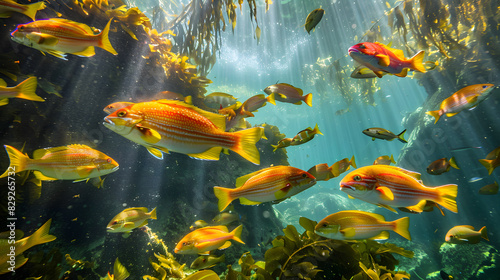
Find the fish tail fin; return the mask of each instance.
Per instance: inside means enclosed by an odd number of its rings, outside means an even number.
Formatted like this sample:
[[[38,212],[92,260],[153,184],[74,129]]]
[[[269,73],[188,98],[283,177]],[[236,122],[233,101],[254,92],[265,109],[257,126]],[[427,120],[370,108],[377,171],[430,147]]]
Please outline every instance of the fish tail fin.
[[[390,161],[391,163],[396,164],[396,163],[392,154],[391,153]]]
[[[312,107],[312,93],[310,93],[306,95],[304,101],[308,106]]]
[[[434,201],[439,204],[445,208],[455,213],[459,212],[458,211],[456,202],[457,190],[457,185],[455,184],[447,184],[449,185],[445,185],[438,187],[435,188],[438,193],[439,196],[438,201]]]
[[[232,239],[240,243],[245,244],[241,239],[241,237],[243,225],[240,225],[231,232],[232,236],[233,235]]]
[[[215,186],[214,189],[214,193],[215,195],[218,199],[218,207],[219,211],[223,211],[235,198],[231,196],[232,189]]]
[[[449,161],[451,167],[455,168],[456,169],[460,169],[458,166],[454,157],[451,157]]]
[[[437,123],[440,118],[443,114],[442,110],[437,110],[433,111],[429,111],[425,113],[435,118],[435,123]]]
[[[276,105],[275,96],[274,92],[273,94],[272,92],[266,99],[268,102],[274,105]]]
[[[491,175],[491,174],[495,168],[494,169],[493,163],[492,165],[493,160],[481,159],[478,161],[488,170],[488,174]]]
[[[109,34],[110,25],[113,19],[110,19],[107,24],[103,30],[99,35],[99,39],[98,46],[99,47],[113,54],[113,55],[117,55],[117,53],[115,49],[113,48],[111,44],[108,36]]]
[[[319,129],[318,124],[316,124],[313,130],[315,133],[316,134],[318,134],[323,135],[323,134]]]
[[[5,148],[7,153],[10,160],[10,164],[8,169],[1,175],[0,174],[0,178],[6,177],[10,172],[14,172],[18,173],[22,171],[26,170],[28,161],[29,161],[29,157],[25,155],[21,152],[13,147],[8,145],[4,145]],[[15,168],[12,171],[11,168]]]
[[[35,92],[37,87],[37,78],[35,77],[30,77],[15,87],[17,88],[18,93],[16,97],[19,98],[29,100],[44,102],[45,101],[42,97],[38,96]]]
[[[155,220],[157,219],[156,208],[156,207],[149,213],[147,214],[149,214],[151,219],[155,219]]]
[[[428,72],[423,64],[424,57],[425,55],[425,51],[420,51],[410,59],[411,66],[411,69],[424,73]]]
[[[403,237],[409,240],[411,240],[411,238],[409,230],[409,217],[403,217],[403,218],[393,221],[394,228],[393,231],[397,233]]]
[[[489,241],[488,235],[487,234],[487,230],[486,226],[484,226],[478,231],[481,233],[481,237],[486,240]]]
[[[36,20],[35,17],[38,10],[41,10],[45,8],[46,6],[44,2],[42,1],[39,2],[27,5],[27,10],[22,13],[29,17],[34,21]]]
[[[49,219],[45,224],[41,226],[38,230],[29,237],[27,241],[27,247],[30,248],[36,245],[38,245],[52,241],[56,239],[56,236],[50,235],[49,232],[52,219]]]
[[[230,149],[242,156],[244,158],[257,165],[261,164],[260,163],[260,155],[258,150],[255,144],[261,139],[264,132],[264,128],[260,127],[256,127],[247,129],[235,132],[234,131],[234,135],[238,138],[235,145]]]
[[[355,160],[354,155],[353,155],[350,161],[349,162],[349,163],[352,167],[357,168]]]
[[[407,143],[408,142],[404,139],[404,135],[406,131],[406,129],[404,129],[401,133],[397,135],[399,141],[403,143]]]

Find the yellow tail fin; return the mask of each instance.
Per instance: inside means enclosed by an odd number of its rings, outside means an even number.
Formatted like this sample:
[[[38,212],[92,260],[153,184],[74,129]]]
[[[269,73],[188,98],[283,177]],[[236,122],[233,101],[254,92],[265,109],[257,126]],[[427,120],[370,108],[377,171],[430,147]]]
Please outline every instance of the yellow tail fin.
[[[451,167],[455,168],[456,169],[460,169],[458,166],[454,157],[451,157],[449,161]]]
[[[109,21],[103,30],[99,35],[99,47],[113,54],[113,55],[117,55],[117,53],[115,49],[112,46],[109,40],[109,36],[108,38],[109,33],[110,25],[113,19],[110,19]]]
[[[268,102],[274,105],[276,105],[275,98],[275,94],[273,93],[271,93],[266,99]]]
[[[27,248],[31,248],[31,247],[45,243],[52,241],[56,239],[56,236],[50,235],[49,232],[51,223],[51,219],[49,219],[45,224],[41,226],[38,230],[29,237],[26,244]]]
[[[478,231],[481,233],[481,237],[486,240],[489,241],[488,235],[487,234],[487,230],[486,226],[484,226]]]
[[[0,178],[6,177],[7,176],[9,172],[13,172],[17,173],[26,170],[28,161],[30,160],[28,156],[24,155],[23,153],[11,146],[5,145],[4,146],[5,148],[10,160],[10,164],[8,169],[1,175],[0,174]]]
[[[492,163],[493,161],[494,160],[480,159],[479,162],[488,170],[488,174],[491,175],[494,169],[495,169]]]
[[[449,185],[445,185],[438,187],[435,188],[439,195],[439,200],[434,202],[439,204],[445,208],[455,213],[459,212],[458,211],[456,202],[457,190],[457,185],[453,184],[447,184]]]
[[[444,113],[440,110],[437,110],[433,111],[429,111],[425,113],[435,118],[435,122],[436,124],[442,115]]]
[[[233,238],[232,239],[243,244],[246,244],[241,240],[241,236],[243,225],[241,225],[239,226],[232,231],[231,233],[233,236]]]
[[[218,199],[218,207],[219,211],[223,211],[235,198],[231,197],[231,193],[232,189],[215,186],[214,189],[214,193],[215,195]]]
[[[27,5],[27,10],[22,14],[24,14],[29,17],[34,21],[37,19],[35,19],[36,13],[39,9],[40,10],[44,9],[46,6],[44,2],[42,1],[39,2]]]
[[[264,128],[260,127],[256,127],[248,129],[242,130],[234,133],[239,139],[237,140],[235,145],[230,149],[242,156],[244,158],[257,165],[261,164],[260,163],[260,155],[258,150],[255,144],[261,139],[264,132]]]
[[[38,96],[35,92],[37,87],[37,78],[35,77],[31,77],[16,86],[17,92],[18,90],[18,95],[15,97],[19,98],[29,100],[44,102],[45,101],[42,97]]]
[[[156,208],[156,206],[149,214],[151,219],[157,219]]]
[[[313,131],[316,133],[314,134],[318,134],[323,135],[323,134],[319,129],[318,125],[317,123]]]
[[[312,93],[310,93],[306,95],[305,98],[304,102],[309,106],[312,107]]]
[[[404,139],[404,135],[406,131],[406,129],[404,130],[399,134],[396,136],[398,136],[398,140],[403,143],[407,143],[408,142]]]
[[[349,162],[350,165],[356,169],[357,168],[354,156],[354,154]]]
[[[411,69],[424,73],[428,72],[423,64],[424,57],[425,55],[425,51],[420,51],[414,56],[410,59],[411,66]]]
[[[397,220],[393,222],[394,226],[394,227],[393,231],[397,233],[403,237],[409,240],[411,240],[411,238],[409,230],[409,217],[404,217],[402,218]]]
[[[390,161],[391,163],[396,164],[396,163],[392,154],[391,153]]]

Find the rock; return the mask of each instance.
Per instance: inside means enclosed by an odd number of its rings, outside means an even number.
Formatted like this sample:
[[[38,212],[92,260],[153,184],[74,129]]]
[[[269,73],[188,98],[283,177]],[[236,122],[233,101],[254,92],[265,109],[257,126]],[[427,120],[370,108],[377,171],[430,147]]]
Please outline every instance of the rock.
[[[498,269],[495,269],[496,265],[495,262],[500,256],[497,250],[492,246],[483,242],[476,244],[457,244],[443,243],[440,248],[439,252],[442,258],[441,262],[444,271],[454,276],[460,276],[460,279],[496,279],[498,276]]]

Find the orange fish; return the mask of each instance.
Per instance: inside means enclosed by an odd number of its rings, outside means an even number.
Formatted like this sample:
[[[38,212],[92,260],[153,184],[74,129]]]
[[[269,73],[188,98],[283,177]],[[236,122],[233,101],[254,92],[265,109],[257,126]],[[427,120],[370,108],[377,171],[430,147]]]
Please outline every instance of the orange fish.
[[[46,52],[59,58],[66,60],[66,53],[87,57],[95,55],[94,47],[99,47],[115,55],[117,55],[109,40],[108,36],[111,20],[107,24],[101,33],[95,35],[93,30],[87,25],[69,20],[60,18],[53,18],[45,20],[39,20],[25,24],[18,25],[16,29],[11,34],[13,41],[39,50],[44,53]]]
[[[294,146],[303,144],[308,142],[314,138],[317,134],[323,135],[323,134],[319,129],[317,123],[313,130],[309,127],[297,133],[297,135],[292,138],[292,143],[291,141],[290,145]]]
[[[474,231],[474,227],[467,225],[463,225],[459,226],[456,226],[452,228],[447,232],[445,237],[445,241],[456,244],[466,243],[473,244],[479,243],[482,238],[488,241],[490,240],[488,238],[486,226],[484,226],[478,231]]]
[[[427,168],[427,173],[434,175],[441,175],[441,174],[449,171],[451,166],[452,167],[456,169],[460,169],[457,165],[454,157],[452,157],[448,160],[447,158],[442,158],[435,161],[430,164]]]
[[[396,164],[395,160],[394,159],[392,154],[390,157],[387,155],[386,155],[378,157],[374,162],[373,165],[390,165],[391,163]]]
[[[10,159],[10,166],[5,173],[0,176],[0,178],[6,177],[12,167],[17,173],[26,170],[34,170],[35,177],[41,180],[75,180],[75,182],[82,181],[112,173],[118,169],[118,163],[110,157],[101,152],[84,145],[76,144],[58,147],[41,149],[36,150],[33,154],[33,159],[30,158],[11,146],[4,145]]]
[[[500,166],[500,147],[497,147],[497,148],[490,152],[486,157],[486,159],[480,159],[479,162],[488,170],[488,174],[491,175],[493,171],[496,167]]]
[[[10,17],[12,12],[16,12],[19,13],[24,14],[29,17],[33,20],[35,20],[35,16],[38,10],[42,10],[46,7],[45,3],[42,1],[35,3],[25,5],[23,4],[16,3],[15,1],[11,0],[0,0],[0,18],[6,18]]]
[[[259,109],[263,107],[268,103],[265,102],[268,102],[274,105],[276,105],[273,93],[266,98],[264,94],[260,94],[251,97],[244,102],[245,110],[249,112],[255,112]]]
[[[224,210],[234,199],[239,199],[241,204],[248,205],[254,205],[272,201],[283,200],[307,189],[311,187],[316,183],[316,179],[312,175],[307,172],[297,168],[289,166],[274,166],[257,171],[238,178],[236,181],[236,188],[232,189],[219,187],[214,187],[214,192],[219,201],[218,202],[219,211]]]
[[[46,101],[35,93],[37,86],[37,77],[31,77],[14,87],[8,87],[4,80],[0,79],[0,106],[8,104],[8,98],[18,98],[42,102]]]
[[[406,77],[408,70],[418,71],[423,73],[427,72],[423,64],[425,52],[421,51],[411,58],[409,59],[405,59],[403,50],[394,49],[390,48],[383,44],[377,42],[373,43],[367,42],[359,43],[349,48],[348,53],[354,60],[362,65],[367,67],[371,70],[380,78],[386,73],[392,74],[401,77]]]
[[[326,217],[317,224],[315,228],[315,233],[324,237],[337,240],[349,240],[372,239],[380,240],[389,238],[388,230],[392,230],[407,239],[411,240],[410,234],[408,230],[409,226],[409,218],[405,217],[391,222],[386,222],[384,216],[377,214],[366,212],[352,210],[354,211],[341,211],[330,215]]]
[[[350,169],[350,166],[354,167],[352,168],[357,168],[354,156],[351,156],[353,157],[349,160],[348,158],[345,158],[335,163],[331,166],[332,172],[332,174],[336,177]]]
[[[260,163],[260,154],[254,143],[261,139],[264,129],[259,127],[233,132],[225,132],[226,121],[224,116],[202,110],[192,105],[177,100],[157,100],[159,101],[137,103],[117,110],[105,117],[105,126],[126,138],[147,148],[152,155],[158,158],[163,159],[162,151],[168,153],[169,151],[186,154],[193,158],[207,160],[219,160],[220,154],[223,148],[232,150],[256,165]]]
[[[293,139],[291,138],[283,138],[276,144],[278,145],[270,145],[274,148],[273,151],[274,152],[279,148],[285,148],[290,146],[292,142]]]
[[[327,165],[329,164],[324,163],[322,164],[318,164],[310,168],[307,172],[309,173],[316,178],[317,181],[328,181],[329,179],[337,177],[332,171],[332,168]]]
[[[388,165],[370,165],[355,170],[346,175],[340,182],[340,189],[348,194],[350,198],[356,198],[388,209],[394,212],[397,212],[391,207],[405,207],[410,208],[416,212],[422,212],[427,200],[435,202],[447,209],[456,213],[458,212],[456,203],[457,189],[457,185],[453,184],[430,188],[423,185],[419,173]]]
[[[465,87],[456,92],[449,97],[442,101],[441,105],[439,110],[425,112],[435,118],[435,123],[437,123],[440,118],[445,113],[447,117],[451,117],[459,113],[464,110],[468,109],[472,109],[489,96],[494,88],[494,84],[478,84]]]
[[[310,93],[304,96],[302,89],[293,86],[289,84],[284,83],[275,84],[267,87],[263,91],[270,96],[273,92],[275,94],[274,99],[281,102],[290,103],[297,105],[300,105],[304,101],[307,105],[312,107],[312,94]]]
[[[226,226],[216,226],[199,228],[189,233],[180,240],[175,247],[174,252],[180,254],[209,254],[210,251],[217,249],[225,249],[232,245],[229,240],[234,240],[240,243],[245,244],[241,239],[242,227],[242,224],[232,231],[230,233]]]

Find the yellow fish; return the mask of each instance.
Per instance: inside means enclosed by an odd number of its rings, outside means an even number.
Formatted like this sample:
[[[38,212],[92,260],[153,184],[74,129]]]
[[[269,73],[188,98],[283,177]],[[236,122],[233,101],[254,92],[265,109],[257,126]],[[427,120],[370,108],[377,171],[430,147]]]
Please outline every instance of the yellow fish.
[[[133,229],[138,228],[144,226],[148,224],[148,219],[157,219],[156,212],[156,207],[151,212],[147,213],[148,209],[145,207],[137,207],[135,208],[129,208],[124,210],[118,214],[108,223],[107,228],[107,232],[118,233],[123,232],[130,233]]]
[[[18,25],[16,29],[11,34],[13,41],[48,53],[62,59],[66,60],[66,53],[87,57],[95,55],[94,47],[99,47],[115,55],[117,55],[109,40],[108,36],[111,20],[107,24],[101,33],[95,35],[93,30],[88,26],[84,24],[65,19],[57,18],[43,20],[39,20],[25,24]]]
[[[10,232],[5,232],[1,233],[0,244],[0,274],[4,274],[10,272],[12,272],[20,267],[26,263],[29,260],[20,254],[24,252],[34,246],[50,242],[57,238],[49,233],[51,223],[51,219],[50,219],[30,236],[19,240],[16,240],[8,238],[10,236]],[[15,247],[13,259],[16,259],[12,262],[11,247]]]
[[[341,240],[379,239],[388,239],[389,235],[388,230],[392,230],[407,239],[411,241],[409,230],[409,218],[405,217],[391,222],[386,222],[384,216],[377,214],[354,210],[352,211],[341,211],[330,215],[326,217],[317,224],[315,228],[315,233],[321,236],[332,239]]]
[[[235,229],[233,231],[229,232],[226,226],[216,226],[197,229],[189,233],[180,240],[175,247],[174,252],[180,254],[207,254],[211,251],[217,249],[225,249],[232,245],[229,240],[234,240],[240,243],[245,244],[241,239],[242,224]]]
[[[35,20],[35,16],[38,10],[42,10],[46,7],[45,3],[42,1],[35,3],[24,5],[25,4],[20,4],[12,0],[0,0],[0,18],[6,18],[10,17],[12,12],[16,12],[19,13],[24,14],[29,17],[33,20]]]
[[[0,178],[6,177],[12,168],[17,172],[28,170],[34,170],[34,175],[40,180],[75,180],[75,182],[81,181],[109,174],[117,170],[119,166],[115,160],[101,152],[84,145],[77,144],[36,150],[33,154],[33,159],[30,158],[11,146],[4,145],[10,159],[10,166],[5,173],[0,176]]]
[[[475,244],[480,242],[481,238],[485,239],[485,240],[489,241],[488,237],[487,232],[486,226],[484,226],[478,231],[474,231],[474,227],[467,225],[463,225],[459,226],[456,226],[452,228],[446,233],[445,240],[447,242],[458,244],[464,243]]]
[[[120,262],[118,258],[116,258],[113,269],[113,273],[115,274],[110,274],[109,270],[108,273],[105,278],[100,278],[103,280],[124,280],[130,276],[130,274],[125,267]]]
[[[285,148],[290,146],[292,142],[293,139],[291,138],[283,138],[276,144],[278,145],[270,145],[274,148],[273,151],[274,153],[277,149],[281,148]]]
[[[225,262],[225,256],[224,254],[220,256],[213,255],[203,256],[205,255],[200,256],[193,261],[190,267],[192,269],[197,269],[197,270],[209,268],[221,263]]]
[[[488,174],[491,175],[495,168],[499,166],[500,166],[500,147],[498,147],[492,151],[487,155],[485,159],[480,159],[479,162],[488,170]]]
[[[391,163],[396,164],[395,160],[394,159],[392,154],[390,157],[387,155],[386,155],[378,157],[374,162],[373,165],[390,165]]]
[[[274,99],[281,102],[290,103],[297,105],[301,105],[303,100],[308,106],[312,107],[312,93],[306,94],[308,95],[303,95],[303,90],[286,83],[280,83],[269,86],[263,90],[268,95],[274,94]]]
[[[35,93],[37,86],[37,77],[31,77],[14,87],[8,87],[4,80],[0,79],[0,106],[6,105],[9,101],[8,98],[18,98],[35,101],[43,102],[46,101]]]

